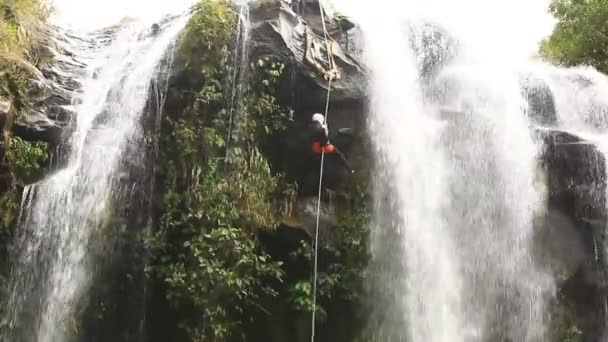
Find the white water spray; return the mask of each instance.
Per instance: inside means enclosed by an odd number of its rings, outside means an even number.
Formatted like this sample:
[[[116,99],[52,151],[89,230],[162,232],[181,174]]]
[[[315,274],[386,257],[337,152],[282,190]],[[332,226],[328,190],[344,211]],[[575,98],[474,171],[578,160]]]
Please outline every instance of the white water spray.
[[[446,206],[446,160],[440,144],[442,126],[423,105],[421,88],[414,57],[407,44],[408,37],[404,36],[405,26],[388,20],[381,25],[363,26],[366,42],[367,59],[370,63],[372,96],[369,129],[376,151],[379,174],[376,186],[377,207],[384,208],[373,238],[373,254],[385,265],[395,264],[377,279],[379,283],[388,281],[383,287],[389,293],[396,306],[389,310],[396,325],[403,327],[401,320],[416,320],[409,331],[386,329],[381,324],[375,337],[379,340],[454,341],[461,340],[461,313],[460,296],[461,280],[458,276],[458,260],[453,257],[454,248],[445,223],[440,217]],[[392,240],[395,234],[400,242],[394,249],[385,249],[386,240]],[[441,322],[442,329],[434,329],[437,322]],[[400,254],[386,256],[387,252]],[[393,44],[390,52],[386,48]],[[387,206],[393,212],[386,212]]]
[[[369,131],[376,150],[376,225],[372,242],[374,286],[379,293],[380,310],[372,316],[371,336],[378,341],[450,342],[467,341],[543,341],[545,299],[552,294],[553,285],[550,277],[532,262],[532,222],[535,212],[542,204],[534,183],[538,149],[532,138],[528,120],[527,107],[521,93],[518,69],[521,61],[527,61],[531,48],[527,39],[518,40],[517,32],[531,34],[527,29],[504,31],[508,26],[497,13],[530,13],[530,2],[490,3],[486,1],[387,1],[383,3],[336,2],[336,6],[359,22],[365,39],[365,57],[370,76],[370,108]],[[414,53],[411,43],[423,41],[419,27],[424,22],[446,29],[459,42],[452,47],[424,46]],[[438,69],[420,78],[418,64],[439,54],[450,55]],[[478,10],[473,18],[471,9]]]
[[[121,173],[120,163],[129,145],[136,145],[143,137],[140,120],[149,97],[150,86],[158,72],[161,61],[187,22],[189,16],[183,15],[168,22],[157,36],[150,29],[152,22],[134,22],[119,30],[109,46],[99,47],[99,51],[82,51],[89,59],[88,73],[82,80],[82,93],[74,107],[77,117],[77,124],[70,142],[71,149],[68,166],[48,179],[27,189],[21,222],[21,230],[16,246],[17,251],[10,304],[10,319],[14,329],[4,338],[8,340],[51,342],[68,340],[78,323],[78,314],[94,274],[93,250],[104,242],[91,240],[98,230],[103,229],[107,214],[111,212],[112,197],[120,183]]]

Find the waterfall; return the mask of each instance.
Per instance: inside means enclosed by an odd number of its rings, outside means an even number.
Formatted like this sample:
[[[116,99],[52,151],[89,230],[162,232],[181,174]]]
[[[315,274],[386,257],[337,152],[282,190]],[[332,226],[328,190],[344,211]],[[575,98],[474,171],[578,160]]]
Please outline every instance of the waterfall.
[[[250,58],[250,36],[251,32],[250,15],[250,11],[248,1],[237,1],[239,12],[237,25],[235,35],[235,41],[234,48],[232,52],[233,59],[232,70],[227,80],[230,84],[225,88],[230,90],[227,93],[228,102],[226,105],[228,113],[228,135],[226,138],[227,146],[231,146],[233,130],[235,129],[236,116],[241,112],[243,95],[248,91],[249,82],[248,78],[248,74]],[[230,149],[226,149],[226,157],[229,158]]]
[[[141,120],[149,97],[151,85],[159,73],[162,60],[187,22],[188,16],[182,15],[161,23],[161,30],[157,35],[150,29],[152,22],[135,22],[112,31],[109,43],[84,52],[88,63],[86,75],[79,81],[82,85],[82,92],[77,98],[73,107],[77,115],[77,121],[69,143],[70,149],[67,166],[47,179],[26,189],[19,229],[14,246],[14,264],[11,281],[9,308],[9,329],[2,340],[50,342],[69,340],[77,331],[79,314],[86,302],[85,294],[92,283],[96,265],[94,257],[110,257],[106,255],[95,255],[103,244],[103,230],[111,214],[116,193],[120,192],[125,171],[121,166],[127,157],[131,163],[137,163],[142,152],[133,151],[134,146],[144,146]],[[91,43],[103,41],[100,36],[87,36]]]
[[[520,85],[519,61],[527,61],[530,46],[517,46],[530,41],[529,37],[513,38],[513,32],[503,32],[512,26],[501,19],[501,10],[515,13],[529,2],[495,3],[471,1],[455,4],[449,1],[411,1],[399,2],[387,0],[383,5],[335,1],[337,7],[353,17],[359,23],[365,42],[365,60],[369,74],[369,132],[375,151],[375,220],[371,245],[373,257],[371,285],[378,308],[372,313],[371,336],[376,341],[448,342],[469,341],[545,341],[546,300],[553,294],[554,284],[549,273],[533,262],[533,218],[543,209],[542,194],[535,180],[539,147],[533,138],[528,117],[528,106]],[[442,30],[444,34],[453,35],[457,44],[429,41],[429,29]],[[470,10],[482,11],[473,19]]]
[[[462,281],[457,271],[457,260],[453,254],[454,247],[449,237],[448,226],[441,216],[446,206],[446,156],[440,147],[441,124],[424,106],[421,89],[413,54],[405,44],[397,43],[387,52],[388,45],[401,41],[408,42],[402,26],[391,26],[389,22],[376,26],[364,27],[371,72],[370,90],[372,94],[370,106],[369,131],[376,150],[378,174],[376,188],[377,220],[372,245],[376,262],[384,268],[375,284],[391,297],[387,300],[390,325],[380,324],[376,340],[457,341],[461,333],[460,290]],[[402,319],[417,321],[408,332],[404,331]],[[441,329],[436,329],[437,322],[442,322]],[[381,305],[381,310],[386,310],[386,306]]]
[[[449,156],[449,187],[446,195],[450,197],[450,204],[442,215],[449,224],[458,259],[462,263],[459,271],[465,284],[461,296],[466,324],[463,328],[471,333],[473,340],[543,341],[545,298],[552,290],[551,278],[533,263],[533,217],[542,208],[540,195],[534,181],[538,155],[538,149],[532,137],[527,118],[527,106],[523,100],[516,75],[474,65],[445,68],[437,80],[446,93],[442,103],[453,111],[446,114],[448,125],[441,139]]]

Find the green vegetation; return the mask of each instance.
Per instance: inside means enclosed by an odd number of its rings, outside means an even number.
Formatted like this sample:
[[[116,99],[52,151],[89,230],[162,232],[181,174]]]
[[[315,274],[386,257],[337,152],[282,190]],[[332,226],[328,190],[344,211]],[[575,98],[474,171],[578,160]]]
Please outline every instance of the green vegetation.
[[[198,4],[178,50],[178,57],[194,81],[188,88],[196,93],[181,103],[189,103],[184,110],[165,115],[160,139],[162,167],[162,215],[154,236],[149,242],[155,257],[150,266],[150,272],[165,283],[167,300],[181,317],[180,326],[192,341],[224,341],[238,336],[249,311],[264,310],[260,304],[263,298],[277,295],[272,285],[281,281],[283,274],[280,262],[273,261],[257,247],[257,232],[274,229],[282,216],[288,213],[294,189],[279,175],[274,173],[257,145],[266,137],[281,128],[279,108],[273,95],[277,80],[281,75],[282,65],[265,58],[250,66],[254,77],[264,78],[231,113],[223,107],[228,89],[224,88],[224,81],[230,74],[230,46],[236,18],[229,1],[203,0]],[[229,124],[232,115],[233,125]]]
[[[608,73],[608,24],[608,3],[603,0],[587,0],[583,1],[565,0],[552,0],[550,11],[558,20],[557,26],[551,36],[541,44],[541,54],[551,60],[568,66],[575,65],[590,65],[605,73]]]
[[[34,51],[44,38],[43,31],[43,24],[47,14],[47,10],[41,0],[0,0],[0,100],[8,100],[12,107],[7,117],[3,118],[4,126],[2,130],[2,136],[0,166],[0,191],[17,191],[16,186],[25,184],[39,175],[39,171],[46,160],[48,148],[45,143],[28,142],[12,136],[12,125],[15,119],[24,112],[32,108],[27,95],[28,82],[40,72],[35,67],[41,62]],[[6,173],[10,175],[10,179],[2,175]]]
[[[0,56],[4,55],[8,53],[20,57],[31,57],[30,50],[41,37],[41,29],[44,21],[47,15],[48,11],[41,0],[0,0]]]
[[[11,145],[8,150],[7,156],[11,161],[15,176],[15,177],[19,184],[24,185],[34,180],[39,177],[48,157],[48,144],[44,142],[32,142],[26,141],[18,137],[11,137]]]
[[[341,315],[340,311],[349,308],[349,319],[361,319],[365,316],[363,312],[365,291],[363,287],[367,275],[366,270],[369,260],[369,255],[367,243],[369,236],[370,212],[366,205],[367,197],[364,192],[355,192],[356,187],[359,183],[355,180],[348,192],[361,194],[357,199],[343,193],[334,201],[338,204],[338,224],[332,228],[331,239],[334,243],[322,247],[320,252],[323,260],[318,276],[318,289],[317,318],[319,322],[332,326],[332,322],[340,319],[329,315]],[[292,281],[287,287],[288,301],[296,312],[307,314],[311,313],[313,308],[312,297],[312,287],[310,280],[306,278]],[[302,247],[292,255],[312,261],[312,247],[307,243],[303,243]],[[349,329],[350,340],[354,340],[363,324],[355,325]],[[330,314],[331,309],[335,311]]]
[[[48,11],[42,0],[0,0],[0,99],[8,99],[13,105],[12,115],[17,116],[29,106],[27,94],[27,85],[29,80],[36,76],[40,72],[35,68],[45,62],[38,56],[37,47],[45,40],[44,27],[44,21],[47,17]]]
[[[550,337],[552,341],[569,342],[579,342],[583,340],[582,333],[577,326],[577,319],[573,305],[568,300],[564,295],[560,294],[552,310],[552,313],[550,329]]]
[[[275,98],[285,67],[284,62],[269,56],[258,56],[245,67],[250,86],[232,109],[226,105],[231,95],[229,78],[235,73],[232,56],[236,16],[230,0],[200,0],[177,48],[176,64],[185,68],[168,100],[158,143],[160,148],[157,197],[158,215],[148,247],[151,252],[148,274],[159,282],[166,301],[183,335],[175,339],[187,341],[243,341],[252,322],[262,316],[275,320],[297,321],[303,315],[307,318],[312,308],[311,285],[307,269],[293,269],[300,259],[310,266],[311,246],[307,241],[286,260],[275,260],[262,249],[260,234],[273,232],[284,218],[290,216],[296,194],[295,187],[279,170],[275,170],[264,151],[283,139],[288,117]],[[354,179],[348,192],[358,196],[337,193],[333,201],[338,213],[339,225],[332,228],[331,244],[322,249],[324,261],[319,273],[319,321],[330,325],[343,307],[352,307],[354,312],[362,300],[364,271],[368,258],[366,245],[369,219],[363,182]],[[282,317],[284,309],[293,314],[291,318]],[[344,326],[346,331],[353,334],[359,330]]]
[[[7,101],[12,105],[8,116],[0,119],[5,124],[0,129],[0,205],[0,259],[4,261],[0,263],[0,304],[5,300],[6,288],[5,278],[8,273],[7,252],[8,243],[11,239],[16,222],[18,218],[23,187],[40,177],[48,156],[48,147],[46,143],[26,141],[12,135],[12,124],[17,117],[32,108],[27,93],[29,81],[40,72],[35,67],[42,63],[35,52],[38,45],[44,38],[43,23],[48,13],[41,0],[0,0],[0,101]]]
[[[40,176],[48,155],[47,144],[42,142],[28,142],[16,137],[10,137],[10,145],[5,154],[5,159],[9,165],[9,179],[1,186],[6,187],[5,192],[0,193],[0,245],[4,246],[9,237],[18,215],[21,191],[23,186],[32,180]],[[0,142],[0,147],[4,144]]]
[[[35,55],[32,51],[42,38],[42,25],[47,13],[41,0],[0,0],[0,99],[9,100],[12,105],[11,110],[7,118],[3,118],[4,126],[1,130],[2,138],[0,142],[0,214],[0,242],[5,242],[17,216],[18,206],[22,186],[39,175],[42,168],[47,159],[48,147],[46,143],[25,141],[20,138],[12,136],[12,124],[15,118],[28,107],[27,88],[28,81],[37,71],[33,65],[38,62]]]

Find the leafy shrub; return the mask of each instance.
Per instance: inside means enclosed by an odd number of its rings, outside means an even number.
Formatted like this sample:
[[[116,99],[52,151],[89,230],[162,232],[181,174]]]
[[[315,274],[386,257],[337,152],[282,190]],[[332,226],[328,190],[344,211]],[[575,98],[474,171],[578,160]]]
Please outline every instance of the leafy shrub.
[[[153,258],[148,271],[166,285],[166,299],[180,317],[180,327],[194,341],[225,341],[239,336],[243,324],[253,312],[266,310],[261,306],[264,298],[276,296],[274,285],[282,281],[283,271],[280,263],[272,260],[257,245],[257,232],[274,229],[289,210],[295,190],[281,175],[273,172],[265,156],[260,152],[259,145],[264,138],[284,127],[282,114],[273,94],[282,72],[282,64],[269,58],[249,66],[253,85],[234,108],[227,108],[225,100],[233,90],[226,88],[226,80],[234,71],[229,62],[236,15],[230,1],[200,0],[178,48],[177,60],[186,70],[188,79],[170,100],[182,104],[163,117],[160,143],[162,214],[156,225],[154,234],[148,242]]]

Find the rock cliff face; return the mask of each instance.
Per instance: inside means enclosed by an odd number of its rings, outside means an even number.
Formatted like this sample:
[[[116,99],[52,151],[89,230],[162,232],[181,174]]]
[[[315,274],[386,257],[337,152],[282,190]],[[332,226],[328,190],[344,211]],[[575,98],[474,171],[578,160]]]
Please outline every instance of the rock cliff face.
[[[87,43],[78,38],[70,35],[57,28],[49,27],[46,33],[48,38],[37,47],[35,52],[39,58],[50,62],[39,65],[39,68],[24,61],[15,61],[16,66],[24,70],[28,75],[25,97],[26,103],[20,105],[25,108],[15,121],[13,128],[16,135],[30,141],[44,141],[55,145],[60,142],[63,128],[67,126],[73,116],[69,109],[73,103],[74,95],[80,88],[75,79],[85,66],[79,59],[76,52],[72,50]]]
[[[49,159],[57,161],[58,152],[66,139],[62,139],[71,133],[69,129],[76,118],[71,109],[76,95],[81,86],[76,80],[84,70],[85,65],[79,59],[83,57],[80,52],[86,45],[91,43],[70,35],[55,26],[44,29],[43,38],[32,49],[29,54],[39,61],[37,66],[19,57],[0,59],[7,71],[0,83],[6,87],[5,98],[0,97],[0,126],[4,128],[4,137],[9,141],[14,138],[21,139],[27,143],[37,144],[42,143],[49,147],[44,151],[44,164],[38,166],[45,167]],[[3,182],[1,178],[22,178],[18,183],[27,183],[35,181],[40,177],[28,179],[9,171],[7,165],[0,165],[0,188],[11,188],[13,182]],[[13,158],[5,155],[4,144],[0,148],[1,160],[6,161]],[[57,156],[50,158],[47,153],[57,154]]]
[[[592,143],[570,134],[554,130],[543,130],[538,133],[545,144],[542,162],[546,177],[548,208],[537,229],[538,233],[537,240],[539,259],[548,264],[553,271],[558,287],[558,302],[566,306],[571,316],[571,323],[579,329],[581,341],[600,341],[603,335],[606,318],[607,282],[606,273],[607,267],[606,260],[606,162],[605,155]]]
[[[80,52],[74,51],[86,46],[87,42],[57,28],[49,28],[48,39],[46,43],[38,48],[40,55],[53,62],[42,66],[40,71],[30,80],[28,96],[32,105],[31,111],[26,112],[16,120],[14,130],[17,135],[29,140],[36,140],[48,142],[55,146],[60,143],[64,129],[68,127],[70,122],[75,119],[74,114],[70,109],[77,93],[81,89],[81,85],[76,81],[80,73],[84,72],[85,64],[79,59],[83,57]]]

